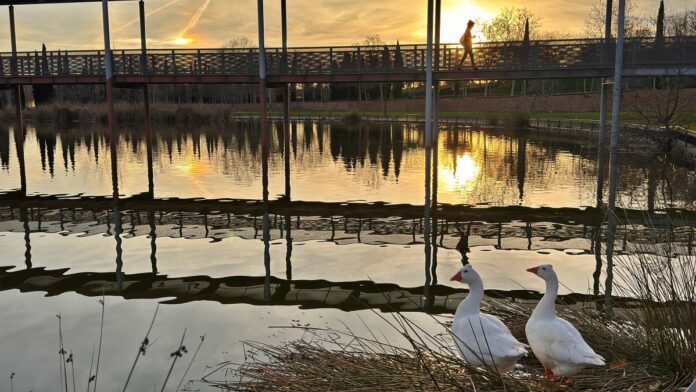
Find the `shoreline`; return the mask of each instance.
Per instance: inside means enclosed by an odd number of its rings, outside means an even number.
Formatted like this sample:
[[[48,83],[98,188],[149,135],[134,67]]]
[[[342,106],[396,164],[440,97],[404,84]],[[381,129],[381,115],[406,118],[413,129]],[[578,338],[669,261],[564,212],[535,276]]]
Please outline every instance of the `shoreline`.
[[[151,119],[153,123],[171,124],[202,125],[224,124],[232,120],[258,118],[259,111],[228,104],[180,104],[152,103],[151,108]],[[25,109],[23,113],[25,121],[44,124],[55,124],[60,127],[65,127],[71,124],[83,124],[106,123],[106,105],[102,103],[90,104],[78,104],[58,102],[52,104],[30,109]],[[589,111],[450,111],[443,109],[440,113],[440,120],[448,122],[463,122],[467,120],[477,119],[476,125],[483,125],[484,120],[490,121],[489,125],[500,125],[501,120],[522,116],[532,119],[555,120],[574,120],[595,121],[599,120],[599,112]],[[399,111],[389,110],[385,118],[383,111],[369,110],[356,111],[345,109],[313,109],[291,108],[290,113],[291,120],[339,120],[347,116],[359,116],[361,120],[395,122],[399,121],[412,122],[423,122],[424,112],[416,110]],[[145,112],[139,103],[120,102],[115,104],[114,111],[117,123],[138,124],[145,120]],[[621,113],[623,124],[629,124],[634,128],[657,128],[657,123],[648,123],[636,112],[626,111]],[[683,112],[686,128],[696,130],[696,110]],[[13,122],[15,118],[13,107],[6,107],[0,111],[0,121]],[[273,120],[282,119],[282,111],[270,105],[269,118]]]

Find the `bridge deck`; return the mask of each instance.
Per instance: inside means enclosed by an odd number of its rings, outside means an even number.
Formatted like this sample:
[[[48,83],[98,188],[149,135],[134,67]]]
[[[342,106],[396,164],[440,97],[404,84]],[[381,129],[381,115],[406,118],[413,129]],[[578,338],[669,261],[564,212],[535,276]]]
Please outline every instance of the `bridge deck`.
[[[475,47],[475,54],[478,70],[473,70],[467,62],[461,72],[456,68],[463,53],[461,47],[455,44],[442,44],[439,51],[440,62],[435,71],[435,79],[442,80],[512,79],[606,77],[613,75],[613,48],[607,48],[600,39],[577,39],[573,40],[555,40],[481,43]],[[421,44],[379,46],[289,48],[286,52],[279,48],[268,49],[266,55],[269,83],[296,83],[424,81],[426,46]],[[137,49],[113,50],[115,82],[123,85],[169,83],[256,83],[258,79],[258,48],[219,48],[215,49],[148,49],[145,56]],[[104,82],[104,51],[52,51],[19,52],[15,60],[12,53],[0,53],[0,85],[29,84],[96,84]],[[696,37],[669,37],[657,42],[654,38],[634,38],[626,41],[624,59],[627,76],[696,75]]]

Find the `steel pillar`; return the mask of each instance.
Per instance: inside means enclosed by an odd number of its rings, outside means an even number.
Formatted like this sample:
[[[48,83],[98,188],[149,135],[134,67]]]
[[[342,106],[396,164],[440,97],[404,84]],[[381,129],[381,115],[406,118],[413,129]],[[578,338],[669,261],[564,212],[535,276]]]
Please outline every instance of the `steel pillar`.
[[[609,220],[607,234],[607,259],[605,289],[605,301],[606,311],[608,315],[612,314],[613,266],[613,255],[617,218],[615,209],[616,199],[617,175],[618,153],[618,132],[620,119],[623,60],[624,27],[625,13],[625,0],[619,0],[619,4],[615,66],[613,93],[609,168],[609,179],[608,212]]]
[[[283,112],[284,151],[285,177],[285,198],[289,201],[291,197],[290,174],[290,116],[289,112],[290,98],[290,83],[282,86]],[[281,20],[282,40],[283,66],[284,71],[287,71],[287,34],[287,9],[286,0],[281,0]]]
[[[425,194],[424,207],[423,230],[423,235],[425,246],[425,271],[426,279],[424,287],[424,297],[429,298],[429,287],[431,283],[431,255],[432,251],[431,246],[430,214],[431,194],[431,158],[433,135],[432,136],[433,122],[433,36],[433,0],[427,0],[427,41],[426,58],[425,109]]]
[[[20,166],[20,188],[22,195],[26,195],[27,188],[26,179],[26,173],[24,155],[24,125],[23,121],[21,85],[17,85],[12,91],[16,114],[14,130],[15,147]],[[16,37],[16,29],[15,25],[14,6],[10,4],[9,9],[9,17],[11,41],[12,58],[11,63],[11,71],[12,75],[18,75],[18,63]]]
[[[598,146],[598,165],[597,178],[596,197],[597,207],[601,206],[603,202],[604,176],[604,172],[606,168],[606,128],[608,105],[608,82],[602,77],[601,82],[600,111],[600,120]],[[604,47],[602,51],[602,62],[605,63],[610,52],[612,36],[611,35],[612,13],[612,0],[606,0],[605,33],[605,40]]]
[[[119,195],[118,185],[117,158],[117,138],[115,134],[114,119],[113,90],[113,66],[112,55],[110,47],[110,38],[109,19],[108,0],[102,0],[103,31],[105,52],[104,51],[105,63],[105,87],[107,106],[107,112],[108,130],[110,146],[112,179],[113,197],[116,201]]]
[[[147,73],[147,50],[146,39],[145,16],[144,0],[139,0],[139,23],[140,27],[141,49],[141,53],[140,70],[143,75]]]
[[[154,180],[153,159],[152,136],[152,126],[150,110],[149,85],[145,84],[143,87],[143,97],[145,117],[145,133],[148,171],[148,193],[152,198],[154,195]],[[139,19],[140,29],[141,51],[141,59],[140,68],[142,75],[147,74],[147,42],[145,24],[145,13],[144,2],[143,0],[139,0]]]
[[[263,216],[264,265],[265,269],[264,299],[269,302],[271,298],[270,289],[270,278],[271,274],[270,265],[270,232],[269,209],[268,173],[269,145],[270,141],[268,129],[266,109],[267,100],[266,93],[266,75],[265,52],[265,41],[263,0],[257,0],[259,57],[258,61],[259,67],[259,82],[260,126],[262,150],[262,195],[264,211]]]

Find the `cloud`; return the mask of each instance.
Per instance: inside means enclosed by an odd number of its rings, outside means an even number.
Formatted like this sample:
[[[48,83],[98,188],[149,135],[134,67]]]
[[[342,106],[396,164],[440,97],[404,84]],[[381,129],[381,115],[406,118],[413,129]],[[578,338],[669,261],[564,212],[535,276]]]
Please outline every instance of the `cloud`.
[[[342,0],[288,0],[288,18],[289,42],[290,46],[347,45],[361,41],[366,34],[379,33],[387,42],[415,43],[424,41],[426,0],[356,0],[349,2]],[[178,0],[148,0],[147,35],[152,47],[157,44],[165,45],[180,33],[194,35],[198,44],[211,47],[224,45],[231,38],[242,35],[257,41],[256,0],[208,0],[193,2],[182,2]],[[100,3],[74,4],[16,6],[18,39],[20,50],[35,50],[44,42],[51,48],[97,49],[103,47]],[[471,0],[472,4],[493,14],[507,6],[525,6],[542,18],[542,28],[551,31],[565,31],[578,36],[583,32],[585,18],[590,8],[597,0],[568,0],[562,3],[555,0],[540,0],[522,3],[510,0]],[[132,2],[111,2],[112,20],[112,41],[119,47],[132,46],[139,34],[138,28],[126,29],[137,21],[137,9]],[[280,1],[266,1],[265,9],[266,41],[268,46],[280,46]],[[656,15],[659,0],[635,0],[643,13],[649,16]],[[667,11],[693,7],[692,0],[665,0]],[[461,0],[443,0],[443,11],[461,5]],[[4,29],[5,39],[0,40],[1,50],[9,50],[9,33]]]

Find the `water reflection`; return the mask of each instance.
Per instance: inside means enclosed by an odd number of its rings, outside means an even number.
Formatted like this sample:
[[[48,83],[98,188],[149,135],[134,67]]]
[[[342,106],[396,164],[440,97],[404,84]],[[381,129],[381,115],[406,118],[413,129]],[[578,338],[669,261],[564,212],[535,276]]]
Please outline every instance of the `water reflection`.
[[[600,263],[602,220],[593,212],[578,210],[564,218],[560,210],[550,211],[526,222],[516,220],[487,223],[474,217],[496,219],[491,213],[471,209],[469,217],[460,210],[453,212],[438,205],[433,234],[433,263],[427,272],[431,276],[430,284],[410,289],[391,283],[381,283],[366,287],[364,281],[340,280],[349,267],[338,264],[330,268],[331,276],[323,275],[317,280],[293,279],[293,259],[297,236],[302,238],[298,245],[313,248],[312,241],[323,240],[344,248],[334,248],[330,256],[310,256],[314,263],[331,265],[332,260],[352,259],[355,251],[373,253],[367,247],[405,247],[390,258],[369,260],[378,271],[399,269],[398,281],[405,278],[400,252],[417,252],[415,245],[423,244],[423,222],[419,219],[394,219],[394,210],[374,209],[372,216],[366,215],[363,208],[341,211],[334,205],[325,206],[327,211],[344,213],[339,222],[333,215],[322,219],[318,207],[280,208],[272,203],[249,209],[248,203],[218,203],[214,213],[193,213],[202,207],[197,201],[160,201],[161,206],[169,205],[168,210],[110,208],[99,201],[77,200],[60,200],[69,207],[54,209],[0,207],[0,233],[20,232],[24,235],[26,272],[4,268],[2,290],[17,289],[54,293],[70,291],[100,295],[99,281],[111,282],[111,294],[137,298],[174,296],[186,301],[213,300],[225,303],[231,300],[252,303],[317,305],[316,296],[308,303],[301,302],[294,290],[319,290],[326,300],[320,306],[332,306],[337,303],[344,309],[357,308],[367,292],[377,295],[372,289],[379,288],[389,291],[407,290],[411,300],[426,299],[421,305],[430,310],[439,299],[438,294],[450,289],[437,282],[437,265],[442,255],[449,269],[456,259],[460,265],[468,263],[475,248],[487,247],[505,252],[515,249],[546,253],[551,249],[567,250],[570,254],[589,255],[599,264],[585,276],[575,276],[574,286],[582,288],[584,279],[591,279],[593,295],[599,294]],[[262,242],[263,276],[245,275],[202,276],[195,263],[177,267],[180,278],[168,278],[170,263],[161,271],[157,264],[157,241],[167,237],[213,239],[217,242],[241,237]],[[693,254],[693,219],[668,217],[664,229],[642,227],[642,216],[626,210],[624,216],[635,216],[636,220],[622,220],[618,235],[618,250],[625,253],[639,251],[647,244],[672,243],[671,251],[677,254]],[[39,232],[56,246],[71,233],[80,234],[79,241],[87,250],[102,233],[112,238],[115,265],[100,264],[86,269],[66,258],[43,258],[38,266],[32,260],[31,233]],[[149,261],[147,271],[134,257],[130,275],[124,272],[124,242],[124,232],[127,238],[148,238]],[[499,217],[514,216],[514,207],[498,211]],[[218,260],[221,255],[211,244],[207,256]],[[336,302],[327,294],[339,289],[335,295],[348,295],[344,300]],[[235,260],[253,266],[257,257]],[[218,293],[212,297],[199,291],[206,287]],[[272,263],[273,253],[284,260],[284,264]],[[177,282],[187,287],[197,286],[198,290],[180,290]],[[273,244],[284,245],[282,252],[272,251]],[[511,286],[507,295],[522,295]],[[308,256],[306,251],[298,255],[304,263]],[[285,279],[278,278],[285,265]],[[363,278],[371,273],[361,270]],[[657,226],[660,217],[654,216]]]
[[[261,137],[256,122],[235,122],[223,129],[188,130],[160,129],[149,140],[140,129],[122,129],[118,145],[111,144],[102,129],[74,129],[63,131],[28,127],[21,165],[29,174],[26,187],[29,194],[110,195],[116,186],[120,197],[145,193],[155,197],[257,198],[262,179]],[[292,186],[294,200],[316,200],[331,201],[364,200],[397,203],[422,204],[423,150],[420,127],[413,124],[364,124],[359,126],[301,121],[290,123],[287,138],[281,124],[270,124],[269,143],[269,194],[288,197]],[[450,203],[571,207],[595,204],[596,151],[586,140],[538,131],[485,130],[456,125],[443,126],[437,146],[438,166],[433,173],[439,184],[438,202]],[[635,139],[635,146],[628,145],[622,155],[619,191],[623,205],[656,210],[667,207],[693,208],[696,197],[696,173],[674,161],[653,142]],[[0,192],[16,190],[19,173],[17,148],[13,148],[11,128],[0,129],[2,171],[0,175]],[[102,157],[117,156],[105,166]],[[317,182],[328,186],[316,187]]]

